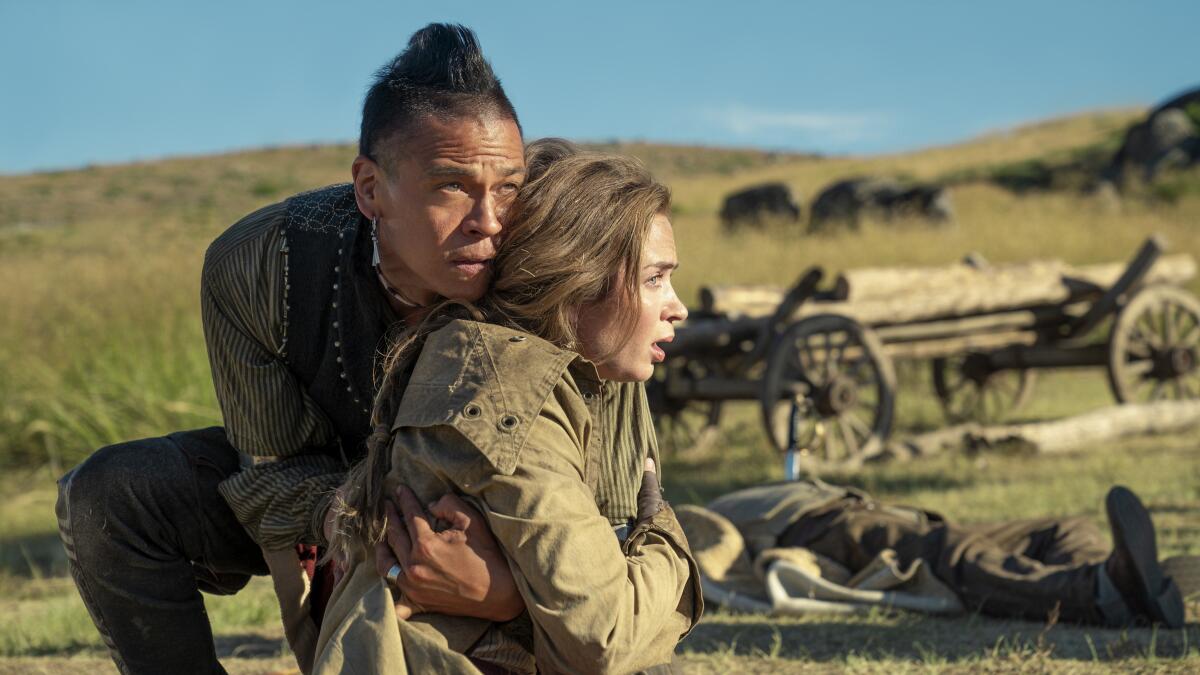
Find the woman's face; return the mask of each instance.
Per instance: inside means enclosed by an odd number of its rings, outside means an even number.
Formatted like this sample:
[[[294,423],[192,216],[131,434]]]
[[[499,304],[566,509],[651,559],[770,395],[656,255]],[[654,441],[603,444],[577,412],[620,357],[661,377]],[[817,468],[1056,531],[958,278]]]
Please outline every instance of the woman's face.
[[[584,356],[596,362],[599,375],[604,379],[616,381],[646,381],[652,376],[654,364],[666,358],[658,344],[674,340],[673,324],[686,318],[687,310],[677,297],[672,286],[672,273],[678,266],[672,227],[666,215],[657,215],[652,222],[643,252],[638,275],[639,289],[637,303],[636,322],[631,326],[622,323],[613,298],[581,309],[577,331]],[[596,361],[596,357],[606,355],[603,361]]]

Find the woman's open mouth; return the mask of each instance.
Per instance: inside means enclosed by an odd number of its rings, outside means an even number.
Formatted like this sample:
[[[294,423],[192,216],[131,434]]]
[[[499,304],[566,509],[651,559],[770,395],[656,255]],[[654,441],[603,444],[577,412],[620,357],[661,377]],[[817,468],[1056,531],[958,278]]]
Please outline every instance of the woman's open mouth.
[[[652,361],[655,363],[660,363],[664,361],[666,356],[664,350],[656,343],[651,343],[651,351]]]

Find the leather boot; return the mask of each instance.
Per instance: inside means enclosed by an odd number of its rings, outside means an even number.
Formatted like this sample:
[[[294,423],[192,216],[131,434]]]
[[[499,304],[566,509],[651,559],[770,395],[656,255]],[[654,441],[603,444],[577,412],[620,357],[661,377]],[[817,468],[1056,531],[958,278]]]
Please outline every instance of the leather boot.
[[[1106,510],[1112,534],[1113,551],[1105,563],[1105,571],[1131,610],[1150,621],[1163,624],[1170,628],[1179,628],[1183,626],[1184,607],[1181,593],[1173,580],[1165,576],[1158,561],[1155,533],[1149,513],[1135,494],[1123,485],[1111,488],[1106,498]]]

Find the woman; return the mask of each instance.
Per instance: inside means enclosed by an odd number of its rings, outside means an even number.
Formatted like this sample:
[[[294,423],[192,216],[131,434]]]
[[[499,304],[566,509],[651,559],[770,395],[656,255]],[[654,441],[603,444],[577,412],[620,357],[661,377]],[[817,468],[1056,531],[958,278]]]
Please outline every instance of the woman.
[[[628,672],[669,663],[675,646],[697,620],[702,608],[698,575],[673,512],[657,498],[656,481],[637,498],[644,468],[653,469],[656,449],[642,386],[686,312],[670,285],[677,258],[668,213],[669,192],[632,159],[576,153],[556,143],[531,145],[530,179],[511,210],[504,243],[493,263],[493,286],[476,307],[442,306],[389,354],[386,378],[375,406],[377,430],[363,466],[349,479],[339,531],[352,568],[336,589],[324,619],[318,646],[316,672],[401,671]],[[518,620],[496,625],[479,619],[422,614],[397,623],[386,583],[377,577],[366,553],[384,531],[384,496],[396,482],[408,485],[424,503],[453,490],[477,508],[506,555],[527,610]]]

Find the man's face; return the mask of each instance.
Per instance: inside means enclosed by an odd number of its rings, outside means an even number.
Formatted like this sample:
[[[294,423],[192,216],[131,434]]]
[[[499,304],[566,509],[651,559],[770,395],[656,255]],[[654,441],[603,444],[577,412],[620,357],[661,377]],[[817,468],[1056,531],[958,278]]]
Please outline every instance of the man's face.
[[[596,361],[598,374],[604,379],[616,381],[646,381],[653,375],[654,364],[662,362],[666,357],[659,343],[672,342],[675,332],[673,324],[686,319],[688,311],[674,292],[671,275],[678,265],[672,227],[666,215],[658,215],[653,219],[643,251],[638,279],[639,287],[634,324],[629,325],[618,316],[615,299],[610,298],[582,309],[577,327],[583,355]]]
[[[515,121],[494,116],[469,116],[444,119],[428,116],[416,122],[402,140],[392,141],[385,167],[361,156],[355,161],[354,174],[360,209],[368,217],[377,216],[381,269],[386,280],[410,300],[425,305],[437,297],[477,300],[487,287],[505,212],[524,179],[523,144]]]

